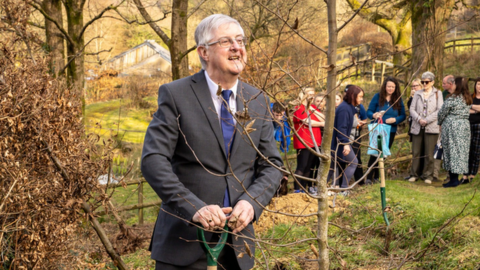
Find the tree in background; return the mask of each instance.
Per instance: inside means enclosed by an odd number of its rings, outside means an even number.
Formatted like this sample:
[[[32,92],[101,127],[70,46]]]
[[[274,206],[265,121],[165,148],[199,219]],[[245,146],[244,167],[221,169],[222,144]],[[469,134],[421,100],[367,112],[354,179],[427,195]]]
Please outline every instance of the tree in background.
[[[49,63],[50,71],[54,76],[63,75],[64,71],[65,62],[65,58],[64,37],[61,31],[56,27],[55,23],[49,20],[45,20],[45,27],[44,25],[46,41],[45,42],[45,47],[47,52],[50,56]],[[53,19],[60,25],[63,25],[62,8],[62,2],[59,0],[42,0],[41,5],[42,9]]]
[[[188,53],[194,50],[196,46],[187,49],[187,26],[188,18],[195,12],[196,8],[192,9],[192,13],[188,13],[188,0],[172,0],[171,19],[171,38],[157,24],[145,7],[141,0],[133,0],[139,12],[147,23],[168,47],[170,51],[172,71],[172,80],[180,79],[189,75],[188,62]],[[203,4],[203,0],[199,5]]]
[[[120,1],[119,5],[110,5],[105,8],[88,21],[84,23],[84,7],[87,0],[69,0],[61,1],[65,9],[67,21],[67,29],[64,28],[60,3],[58,0],[44,0],[44,2],[40,2],[36,0],[31,0],[28,3],[45,17],[45,30],[49,51],[53,53],[55,57],[50,66],[54,66],[58,65],[58,70],[55,70],[55,74],[61,74],[66,70],[67,81],[77,89],[83,88],[85,71],[84,64],[85,48],[92,40],[85,42],[85,32],[92,23],[102,18],[107,11],[115,9],[122,4],[125,0]],[[63,57],[62,46],[59,44],[64,42],[57,39],[53,40],[48,37],[59,37],[60,33],[66,42],[67,63],[60,69],[61,56]]]
[[[357,0],[346,0],[352,10],[358,13],[364,19],[377,25],[386,31],[391,37],[395,53],[393,59],[393,63],[396,65],[401,65],[405,62],[403,58],[404,51],[411,47],[412,26],[411,23],[411,10],[406,5],[406,1],[386,1],[382,0],[368,3],[368,0],[366,0],[362,3]]]
[[[453,9],[457,7],[457,1],[451,0],[406,0],[384,1],[385,0],[372,1],[367,4],[368,0],[365,0],[363,8],[358,0],[346,0],[352,9],[359,13],[363,18],[376,24],[386,30],[392,36],[392,43],[395,48],[394,60],[394,64],[402,65],[406,62],[402,60],[402,55],[405,51],[411,59],[410,71],[412,75],[428,70],[432,71],[440,81],[443,76],[444,45],[447,31],[447,25]],[[411,55],[409,52],[411,47]]]

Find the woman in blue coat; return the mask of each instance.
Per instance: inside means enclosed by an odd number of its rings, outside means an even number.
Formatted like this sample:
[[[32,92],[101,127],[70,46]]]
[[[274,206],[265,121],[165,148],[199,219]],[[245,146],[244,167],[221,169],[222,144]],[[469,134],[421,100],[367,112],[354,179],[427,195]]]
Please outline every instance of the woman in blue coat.
[[[333,177],[334,167],[337,162],[337,166],[335,180],[333,185],[335,186],[339,179],[340,172],[339,168],[344,167],[342,185],[341,183],[341,188],[348,188],[350,179],[351,179],[356,169],[358,161],[352,148],[352,141],[350,137],[352,130],[355,130],[358,124],[358,118],[354,117],[357,112],[355,107],[361,104],[363,101],[364,92],[359,86],[350,86],[341,104],[337,108],[335,112],[334,127],[331,146],[333,159],[331,163],[331,168],[328,179],[329,180]],[[341,193],[346,196],[349,191],[345,191]],[[338,163],[344,163],[345,166],[338,166]]]
[[[367,115],[370,119],[374,119],[376,123],[378,118],[382,118],[383,122],[391,126],[389,142],[389,148],[391,148],[394,140],[398,125],[406,119],[405,107],[401,95],[399,83],[394,77],[388,77],[384,80],[379,93],[375,94],[370,103],[367,111]],[[367,183],[378,180],[379,173],[378,169],[373,169],[367,177]],[[376,156],[370,156],[368,167],[373,165],[377,158]]]

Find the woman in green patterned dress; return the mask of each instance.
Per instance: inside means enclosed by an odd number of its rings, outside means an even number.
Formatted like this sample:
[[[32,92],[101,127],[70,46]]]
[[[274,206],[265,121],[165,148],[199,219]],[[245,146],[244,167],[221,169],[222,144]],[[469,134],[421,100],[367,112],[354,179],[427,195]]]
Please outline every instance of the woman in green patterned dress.
[[[441,125],[441,141],[443,149],[443,165],[450,175],[450,182],[443,185],[445,188],[458,186],[460,183],[458,178],[460,174],[464,174],[468,172],[468,162],[470,142],[470,135],[469,112],[472,102],[472,98],[468,90],[468,78],[456,77],[452,92],[443,104],[438,114],[438,125]]]

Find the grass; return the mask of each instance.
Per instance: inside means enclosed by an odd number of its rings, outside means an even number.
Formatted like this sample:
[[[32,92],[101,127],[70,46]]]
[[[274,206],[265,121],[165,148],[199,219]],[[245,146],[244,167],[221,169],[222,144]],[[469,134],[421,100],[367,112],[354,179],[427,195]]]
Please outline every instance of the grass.
[[[387,181],[387,203],[391,210],[388,215],[390,222],[391,240],[388,245],[389,251],[385,252],[386,242],[386,228],[382,216],[378,186],[362,188],[346,199],[352,204],[346,209],[336,212],[330,216],[329,221],[343,227],[350,228],[352,233],[330,225],[328,242],[330,250],[331,269],[384,269],[392,262],[397,265],[405,257],[428,247],[423,258],[416,260],[408,260],[403,269],[477,269],[480,264],[480,244],[478,240],[480,225],[480,201],[478,193],[461,216],[440,232],[440,228],[453,217],[459,214],[465,205],[470,201],[479,185],[477,176],[476,184],[460,186],[454,189],[445,189],[441,187],[403,181]],[[298,258],[314,258],[308,242],[290,247],[269,247],[271,267],[275,258],[288,269],[306,269],[306,262]],[[307,226],[299,226],[288,224],[281,224],[261,236],[276,239],[275,244],[285,244],[312,237],[315,224]],[[429,245],[437,232],[439,232],[433,245]],[[261,253],[257,252],[257,259],[262,260]],[[283,239],[282,236],[290,229],[289,233]]]
[[[148,108],[138,109],[129,106],[129,100],[121,99],[91,104],[86,106],[87,132],[93,132],[100,135],[102,137],[110,137],[118,133],[118,138],[125,142],[138,143],[143,143],[145,132],[151,120],[151,116],[155,110],[156,106],[156,97],[147,97],[142,100],[147,101],[150,106]]]
[[[480,195],[475,193],[480,186],[480,177],[476,177],[473,184],[464,185],[451,189],[442,188],[439,182],[429,186],[422,182],[410,183],[406,181],[388,180],[386,184],[387,205],[391,208],[387,215],[390,222],[388,252],[386,250],[387,229],[383,220],[380,199],[379,185],[357,188],[352,195],[344,199],[347,203],[348,208],[331,210],[328,221],[348,230],[329,225],[328,242],[330,250],[331,269],[385,269],[389,264],[398,265],[401,260],[426,248],[426,254],[421,258],[407,260],[402,269],[477,269],[480,265]],[[310,246],[313,241],[290,245],[302,239],[315,238],[316,224],[314,217],[309,224],[302,226],[291,224],[280,224],[258,236],[274,246],[262,243],[262,247],[269,250],[265,253],[272,268],[276,262],[288,269],[312,269],[315,262]],[[144,248],[132,253],[121,256],[132,269],[155,269],[149,254]],[[137,203],[136,186],[130,186],[125,189],[116,188],[113,198],[116,205],[128,205]],[[133,226],[138,222],[136,210],[121,213],[128,225]],[[145,210],[145,222],[154,224],[159,208],[153,207]],[[153,201],[159,199],[148,184],[144,184],[144,202]],[[448,221],[460,213],[467,203],[469,203],[464,212],[448,226],[440,230]],[[255,258],[261,262],[265,261],[262,253],[257,249]],[[264,265],[257,263],[256,269],[265,269]],[[104,217],[101,221],[110,221]],[[304,261],[305,257],[312,261]]]

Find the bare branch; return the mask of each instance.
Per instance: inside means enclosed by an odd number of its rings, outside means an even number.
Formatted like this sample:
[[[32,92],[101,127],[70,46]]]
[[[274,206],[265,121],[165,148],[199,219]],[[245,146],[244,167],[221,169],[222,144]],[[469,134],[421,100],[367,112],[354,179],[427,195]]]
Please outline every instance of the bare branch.
[[[50,16],[41,8],[32,2],[29,2],[30,5],[37,10],[48,20],[55,24],[55,25],[58,29],[64,36],[69,44],[74,45],[75,43],[72,38],[68,35],[67,31],[54,19]]]
[[[365,0],[364,2],[355,12],[344,24],[337,28],[337,33],[339,33],[349,22],[353,20],[356,16],[362,9],[366,4],[368,1],[369,0]]]
[[[192,16],[201,6],[202,5],[206,2],[208,1],[206,0],[202,0],[197,6],[191,9],[187,16],[187,19],[191,17],[189,16]]]
[[[141,0],[133,0],[137,8],[145,20],[150,26],[154,31],[170,49],[171,40],[166,34],[158,25],[154,23],[150,15],[145,8],[142,3]],[[166,16],[166,14],[163,15]]]
[[[107,52],[111,52],[113,48],[112,46],[111,48],[107,50],[103,50],[93,53],[85,53],[85,55],[99,55],[101,53]]]
[[[182,59],[192,51],[194,51],[197,47],[198,46],[193,46],[190,48],[185,52],[180,55],[180,59]]]
[[[324,49],[320,47],[310,40],[305,37],[299,33],[297,29],[294,29],[292,25],[291,25],[280,15],[270,9],[258,0],[255,0],[255,1],[267,10],[273,14],[283,22],[295,33],[301,38],[308,43],[325,54],[327,54],[327,51]]]
[[[41,25],[32,21],[28,21],[28,24],[35,27],[42,29],[45,29],[45,26],[43,25]]]
[[[104,16],[106,18],[110,18],[126,22],[126,23],[131,24],[135,23],[139,25],[146,25],[152,22],[153,23],[155,23],[163,20],[167,18],[167,15],[171,13],[171,11],[164,12],[162,17],[156,20],[150,21],[141,22],[137,19],[133,20],[130,20],[126,17],[117,9],[115,9],[115,12],[122,18],[120,19],[116,17]]]
[[[85,24],[82,29],[78,35],[78,36],[80,39],[83,35],[85,31],[91,24],[97,20],[102,18],[103,14],[108,11],[113,9],[115,10],[126,0],[122,0],[117,6],[110,5],[104,9],[96,16],[86,23]]]
[[[82,49],[75,54],[61,70],[58,74],[62,74],[68,66],[72,63],[74,59],[81,55],[85,49],[90,43],[91,42],[96,39],[101,38],[99,37],[94,37],[84,45]]]

